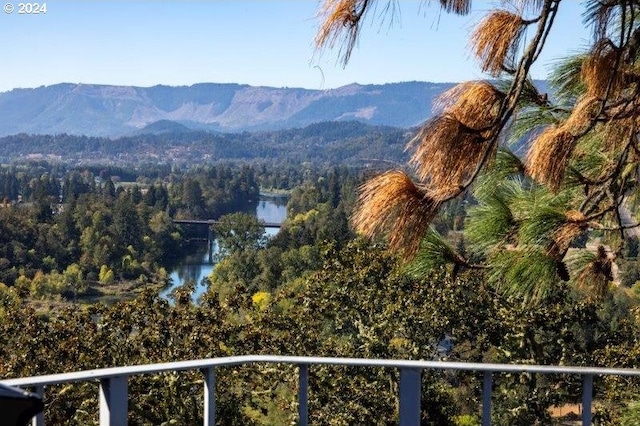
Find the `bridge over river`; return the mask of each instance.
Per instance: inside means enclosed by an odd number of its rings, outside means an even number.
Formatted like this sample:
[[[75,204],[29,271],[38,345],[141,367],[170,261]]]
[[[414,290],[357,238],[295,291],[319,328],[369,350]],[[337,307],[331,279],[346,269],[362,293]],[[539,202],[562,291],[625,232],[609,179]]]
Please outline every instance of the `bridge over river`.
[[[197,283],[193,295],[194,302],[208,288],[208,284],[203,282],[203,278],[208,277],[213,269],[215,251],[216,247],[213,226],[218,223],[218,219],[197,219],[189,218],[179,219],[175,218],[173,223],[194,229],[208,230],[202,233],[202,241],[206,243],[206,250],[202,245],[196,244],[192,247],[192,251],[184,255],[178,263],[170,266],[171,285],[161,292],[161,297],[166,297],[173,289],[182,285],[189,280]],[[269,197],[261,198],[256,209],[256,217],[264,223],[266,233],[268,237],[274,236],[280,230],[282,223],[287,217],[286,202]],[[191,241],[201,240],[197,238]]]
[[[208,233],[206,241],[207,241],[208,262],[213,263],[214,246],[215,238],[214,232],[212,226],[221,222],[219,220],[211,219],[171,219],[174,224],[188,225],[201,226],[206,226]],[[261,221],[265,228],[276,229],[280,229],[283,223],[279,222],[271,222]]]
[[[173,223],[177,224],[200,225],[205,225],[209,226],[214,225],[221,222],[213,219],[204,220],[206,219],[172,219]],[[266,228],[280,228],[283,223],[273,222],[262,222]]]

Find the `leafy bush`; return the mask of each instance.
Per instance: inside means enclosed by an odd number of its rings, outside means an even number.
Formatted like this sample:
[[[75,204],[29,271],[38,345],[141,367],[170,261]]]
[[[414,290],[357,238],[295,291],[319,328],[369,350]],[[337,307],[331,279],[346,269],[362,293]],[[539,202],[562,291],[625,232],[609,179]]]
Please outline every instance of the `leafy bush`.
[[[635,426],[640,425],[640,401],[635,401],[630,403],[624,411],[620,419],[620,426]]]
[[[99,275],[98,278],[100,283],[107,285],[113,283],[114,279],[114,274],[112,270],[107,267],[107,265],[102,265],[100,269]]]

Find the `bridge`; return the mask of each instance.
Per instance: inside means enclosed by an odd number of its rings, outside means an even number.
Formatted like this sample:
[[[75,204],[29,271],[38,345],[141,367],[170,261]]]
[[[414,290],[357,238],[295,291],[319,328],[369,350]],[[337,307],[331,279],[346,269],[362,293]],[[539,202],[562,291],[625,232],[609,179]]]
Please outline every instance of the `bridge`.
[[[204,220],[206,219],[172,219],[172,222],[175,224],[201,225],[205,225],[209,226],[214,225],[221,222],[218,220],[210,219]],[[283,223],[269,222],[263,222],[265,228],[280,228]]]
[[[208,251],[208,259],[209,263],[213,263],[214,248],[213,246],[215,239],[214,232],[211,226],[220,223],[220,220],[210,219],[172,219],[172,222],[175,224],[206,226],[208,231],[207,241]],[[275,222],[267,222],[261,221],[265,228],[280,229],[282,224]]]

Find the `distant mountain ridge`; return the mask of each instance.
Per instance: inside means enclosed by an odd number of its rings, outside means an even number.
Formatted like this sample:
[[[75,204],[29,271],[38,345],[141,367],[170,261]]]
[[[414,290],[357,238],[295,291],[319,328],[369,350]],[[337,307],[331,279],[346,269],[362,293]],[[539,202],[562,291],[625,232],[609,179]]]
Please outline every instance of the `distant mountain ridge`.
[[[431,116],[432,100],[455,83],[404,82],[379,85],[365,85],[353,84],[334,89],[318,90],[294,88],[255,87],[250,85],[206,83],[178,87],[164,86],[142,87],[63,83],[31,89],[16,89],[0,94],[0,136],[19,134],[65,134],[114,137],[137,134],[150,125],[149,133],[170,131],[211,130],[222,132],[234,132],[299,128],[314,123],[328,121],[358,121],[373,125],[407,128],[417,125]]]

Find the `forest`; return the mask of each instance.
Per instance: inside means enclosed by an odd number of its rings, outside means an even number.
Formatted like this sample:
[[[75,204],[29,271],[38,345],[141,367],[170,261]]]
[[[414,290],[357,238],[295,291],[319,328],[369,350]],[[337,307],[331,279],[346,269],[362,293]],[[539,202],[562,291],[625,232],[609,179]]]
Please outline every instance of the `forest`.
[[[44,163],[16,164],[0,169],[0,197],[4,200],[0,208],[0,282],[14,289],[20,296],[41,297],[56,295],[66,298],[87,294],[99,295],[115,281],[126,281],[134,288],[149,282],[164,286],[167,279],[165,266],[182,254],[193,230],[178,228],[171,220],[180,218],[203,219],[217,218],[225,214],[245,209],[258,201],[259,189],[254,170],[248,167],[205,166],[182,172],[175,170],[161,177],[162,171],[155,170],[156,178],[139,175],[140,181],[122,182],[124,176],[132,177],[137,172],[108,168],[97,170],[48,165]]]
[[[274,131],[231,133],[221,133],[200,131],[144,133],[114,139],[63,134],[51,135],[39,135],[19,134],[0,138],[0,162],[19,158],[89,164],[93,163],[138,166],[142,164],[175,164],[186,165],[203,162],[272,160],[302,163],[307,162],[318,164],[353,164],[357,162],[361,165],[379,161],[399,161],[405,159],[404,146],[407,138],[405,129],[369,125],[353,121],[315,123],[303,128]]]
[[[640,353],[637,286],[611,287],[604,298],[585,298],[582,291],[564,282],[544,303],[524,304],[518,296],[496,291],[483,270],[456,271],[447,265],[424,272],[411,267],[381,239],[366,240],[355,235],[348,217],[358,202],[357,188],[372,175],[370,170],[351,167],[313,167],[230,164],[196,166],[186,171],[159,169],[145,174],[124,168],[89,169],[30,163],[3,168],[0,187],[17,191],[5,193],[1,214],[0,359],[1,376],[9,378],[105,367],[245,354],[266,354],[580,365],[634,366]],[[397,421],[397,379],[395,371],[324,366],[310,370],[310,421],[314,424],[389,424]],[[217,407],[220,424],[290,424],[296,421],[297,373],[293,367],[253,366],[218,371]],[[580,402],[580,378],[506,374],[495,376],[493,417],[496,424],[549,424],[560,419],[551,416],[550,408]],[[130,424],[194,424],[202,421],[201,378],[194,373],[169,373],[130,379]],[[190,297],[193,282],[175,290],[170,301],[158,296],[158,288],[168,280],[164,266],[185,249],[185,231],[171,223],[170,217],[221,217],[214,229],[219,238],[220,260],[209,279],[208,290],[195,304]],[[424,425],[479,425],[481,379],[476,373],[431,372],[423,376],[422,415]],[[97,424],[97,392],[90,384],[47,387],[46,421],[50,424]],[[596,417],[601,424],[617,424],[639,414],[629,402],[637,398],[637,381],[609,378],[596,380]],[[260,187],[289,193],[288,216],[277,236],[267,240],[258,219],[241,211],[245,200],[256,198]],[[461,235],[478,202],[471,194],[462,202],[453,200],[433,222],[433,228],[463,253],[468,245]],[[130,294],[113,305],[83,302],[83,295],[115,288]],[[443,354],[436,348],[443,339],[451,341],[451,349]],[[137,179],[125,185],[122,177]]]

